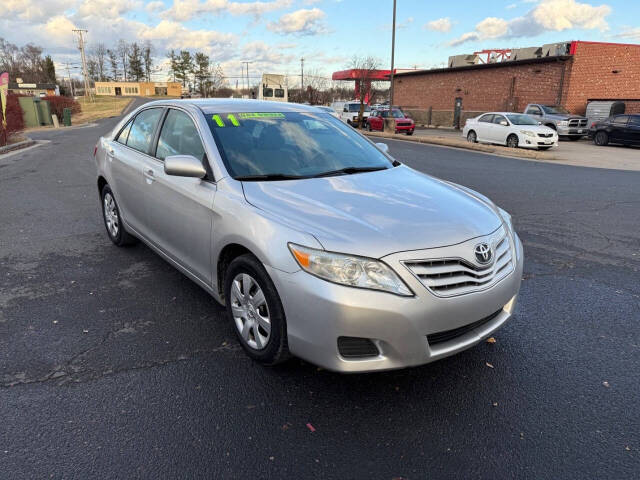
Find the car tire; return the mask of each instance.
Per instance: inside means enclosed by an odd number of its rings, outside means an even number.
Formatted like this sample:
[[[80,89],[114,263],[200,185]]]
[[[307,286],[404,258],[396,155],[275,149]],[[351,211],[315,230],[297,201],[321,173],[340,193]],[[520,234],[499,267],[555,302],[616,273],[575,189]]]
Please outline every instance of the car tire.
[[[245,254],[236,258],[229,264],[224,279],[224,290],[227,315],[231,322],[241,345],[249,357],[264,365],[274,365],[285,361],[290,357],[287,338],[286,317],[276,288],[261,262],[253,254]],[[264,329],[269,324],[269,330]]]
[[[414,132],[412,131],[408,131],[406,132],[407,136],[409,136],[413,135]]]
[[[514,134],[510,134],[507,138],[506,143],[507,147],[512,148],[518,148],[519,141],[518,136]]]
[[[136,244],[139,240],[126,230],[122,221],[122,217],[113,192],[107,183],[102,189],[101,194],[101,200],[103,219],[107,233],[111,241],[116,245],[120,247]]]
[[[582,139],[584,137],[580,136],[570,136],[569,139],[571,141],[578,141]]]
[[[602,146],[606,146],[609,142],[609,138],[607,133],[603,131],[600,131],[596,133],[594,137],[594,141],[595,145]]]
[[[370,132],[372,132],[372,128],[370,123],[367,123],[367,130]]]
[[[477,135],[475,131],[471,130],[470,130],[467,135],[467,141],[471,143],[477,143]]]

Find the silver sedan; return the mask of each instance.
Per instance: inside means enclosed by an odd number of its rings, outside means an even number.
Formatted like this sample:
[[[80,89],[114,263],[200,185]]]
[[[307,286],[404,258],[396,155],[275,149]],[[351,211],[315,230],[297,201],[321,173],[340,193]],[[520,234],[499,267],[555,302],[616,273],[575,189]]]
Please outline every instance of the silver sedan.
[[[312,107],[293,104],[235,100],[186,100],[149,102],[131,113],[96,145],[97,182],[107,234],[116,245],[123,246],[141,240],[212,295],[225,309],[241,344],[249,356],[265,365],[279,363],[293,354],[328,369],[345,372],[385,370],[427,363],[459,352],[489,336],[514,314],[522,274],[524,251],[508,214],[482,195],[467,188],[424,175],[392,159],[385,144],[375,144],[330,115]]]

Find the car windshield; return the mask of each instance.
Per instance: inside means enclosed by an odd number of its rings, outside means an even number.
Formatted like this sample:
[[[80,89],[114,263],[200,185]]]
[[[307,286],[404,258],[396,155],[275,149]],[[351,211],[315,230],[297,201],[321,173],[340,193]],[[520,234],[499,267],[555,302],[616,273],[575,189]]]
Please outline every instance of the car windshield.
[[[359,112],[360,108],[360,104],[358,103],[351,103],[353,104],[348,104],[348,111],[351,112]],[[365,107],[364,110],[366,112],[370,112],[371,110],[370,106],[365,104],[364,107]]]
[[[511,114],[507,116],[511,123],[515,125],[538,125],[538,121],[528,115],[524,114]]]
[[[546,114],[565,114],[569,113],[567,110],[562,107],[558,106],[554,106],[542,105],[542,108]]]
[[[354,173],[391,168],[393,164],[390,159],[353,129],[329,114],[322,113],[292,112],[278,113],[234,113],[206,114],[207,120],[230,176],[242,180],[279,180]]]

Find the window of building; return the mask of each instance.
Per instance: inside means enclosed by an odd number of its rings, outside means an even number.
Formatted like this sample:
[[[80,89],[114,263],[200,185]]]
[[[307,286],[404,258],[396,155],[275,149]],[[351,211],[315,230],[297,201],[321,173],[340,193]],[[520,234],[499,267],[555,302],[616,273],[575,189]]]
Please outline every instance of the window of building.
[[[274,92],[276,98],[284,98],[284,89],[275,89]]]
[[[191,155],[202,161],[204,158],[204,148],[198,132],[193,122],[189,116],[183,112],[175,109],[170,109],[163,124],[161,133],[158,140],[156,155],[157,159],[164,160],[167,156],[174,155]]]
[[[273,89],[271,88],[264,87],[263,90],[263,98],[269,98],[273,97]]]

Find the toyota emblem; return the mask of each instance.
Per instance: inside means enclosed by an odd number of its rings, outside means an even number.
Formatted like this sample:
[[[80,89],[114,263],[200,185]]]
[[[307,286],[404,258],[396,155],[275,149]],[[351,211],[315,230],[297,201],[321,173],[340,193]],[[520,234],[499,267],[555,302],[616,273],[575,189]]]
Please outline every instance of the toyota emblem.
[[[492,259],[492,252],[490,246],[486,243],[478,243],[474,248],[475,257],[478,263],[484,265],[490,263]]]

